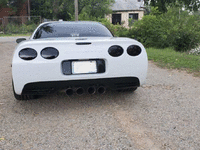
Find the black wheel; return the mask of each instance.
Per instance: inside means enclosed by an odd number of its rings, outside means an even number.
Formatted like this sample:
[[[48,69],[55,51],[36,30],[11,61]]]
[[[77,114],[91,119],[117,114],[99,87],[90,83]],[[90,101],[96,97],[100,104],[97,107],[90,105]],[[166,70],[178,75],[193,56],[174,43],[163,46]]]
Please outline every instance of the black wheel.
[[[14,96],[17,100],[26,100],[35,99],[39,97],[36,95],[31,95],[27,94],[19,95],[15,93],[13,82],[12,83],[12,84]]]
[[[136,86],[135,88],[131,88],[123,89],[119,89],[116,91],[121,92],[134,92],[137,88]]]

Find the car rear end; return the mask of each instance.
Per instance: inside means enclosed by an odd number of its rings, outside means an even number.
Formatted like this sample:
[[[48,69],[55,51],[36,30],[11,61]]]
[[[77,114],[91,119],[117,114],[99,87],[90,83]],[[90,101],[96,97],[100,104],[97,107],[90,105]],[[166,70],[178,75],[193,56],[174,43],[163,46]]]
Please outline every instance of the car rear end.
[[[22,94],[30,93],[41,94],[60,89],[67,89],[71,87],[80,87],[87,88],[91,86],[100,87],[102,86],[108,88],[115,89],[119,89],[131,87],[137,87],[144,83],[147,71],[147,56],[144,47],[138,42],[134,40],[126,38],[87,38],[83,39],[77,38],[62,38],[58,39],[32,40],[21,43],[17,48],[14,54],[12,65],[12,69],[15,93]],[[27,60],[20,58],[20,51],[31,47],[37,53],[35,59]],[[128,54],[127,50],[130,45],[138,45],[141,49],[140,55],[132,56]],[[113,46],[120,46],[124,51],[118,56],[112,56],[108,50]],[[51,53],[56,56],[50,56],[51,50],[53,47],[59,54]],[[44,53],[42,52],[49,49],[50,53]]]
[[[122,89],[135,89],[139,86],[144,83],[147,71],[147,55],[143,45],[135,40],[127,38],[119,38],[113,37],[109,30],[101,24],[96,22],[50,22],[39,25],[31,37],[30,40],[21,42],[17,47],[14,53],[12,65],[13,86],[15,97],[18,99],[22,99],[31,95],[35,95],[44,94],[58,90],[65,89],[69,96],[75,92],[81,95],[85,91],[92,94],[98,91],[100,93],[104,93],[106,89],[111,89],[115,90]]]

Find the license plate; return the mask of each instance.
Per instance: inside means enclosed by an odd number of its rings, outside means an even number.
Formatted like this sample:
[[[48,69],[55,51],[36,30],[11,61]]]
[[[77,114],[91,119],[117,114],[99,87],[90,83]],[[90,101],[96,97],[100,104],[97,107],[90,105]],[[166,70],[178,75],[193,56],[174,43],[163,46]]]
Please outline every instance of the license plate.
[[[97,70],[96,61],[72,61],[72,74],[82,74],[93,73],[97,73]]]

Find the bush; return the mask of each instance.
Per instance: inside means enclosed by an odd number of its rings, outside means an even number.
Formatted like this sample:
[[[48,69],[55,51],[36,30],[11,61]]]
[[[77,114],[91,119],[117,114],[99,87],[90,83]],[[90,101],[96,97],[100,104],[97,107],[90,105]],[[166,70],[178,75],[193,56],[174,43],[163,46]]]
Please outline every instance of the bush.
[[[25,24],[28,25],[36,24],[40,24],[41,20],[40,21],[40,17],[31,17],[31,19],[26,21]]]
[[[144,16],[142,20],[135,22],[129,31],[128,37],[135,38],[141,42],[146,46],[149,47],[164,48],[169,47],[173,47],[178,51],[185,51],[196,47],[198,44],[200,40],[200,24],[199,15],[190,15],[188,12],[184,11],[180,11],[179,8],[174,7],[170,7],[172,8],[169,8],[167,13],[163,14],[156,13],[158,14],[155,15],[149,14],[151,15]]]
[[[109,20],[102,18],[104,19],[97,19],[96,21],[100,22],[108,28],[114,36],[123,37],[127,37],[129,30],[121,25],[115,25],[111,24]]]
[[[6,25],[5,29],[5,33],[16,33],[20,31],[19,28],[19,26],[17,25],[11,24],[7,24],[9,25]]]
[[[14,24],[8,24],[5,28],[5,32],[8,34],[16,34],[17,33],[18,34],[31,33],[36,29],[37,25],[38,24],[30,24],[28,25],[24,24],[20,25]]]
[[[0,25],[0,32],[3,32],[4,30],[4,29],[3,25]]]
[[[143,19],[136,22],[135,22],[133,26],[129,31],[128,37],[137,39],[139,41],[145,45],[145,46],[150,47],[161,47],[161,48],[169,46],[168,42],[166,42],[167,40],[166,32],[163,28],[164,20],[160,19],[157,17],[153,15],[147,15],[149,16],[144,16]]]

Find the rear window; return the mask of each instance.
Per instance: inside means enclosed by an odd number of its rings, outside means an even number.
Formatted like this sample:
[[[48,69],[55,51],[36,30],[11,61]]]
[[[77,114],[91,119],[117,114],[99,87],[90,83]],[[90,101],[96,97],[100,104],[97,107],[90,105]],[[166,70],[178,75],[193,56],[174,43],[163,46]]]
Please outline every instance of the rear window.
[[[36,32],[34,36],[34,39],[46,38],[65,37],[112,37],[112,35],[110,31],[104,26],[100,24],[94,23],[49,23],[41,26]]]

